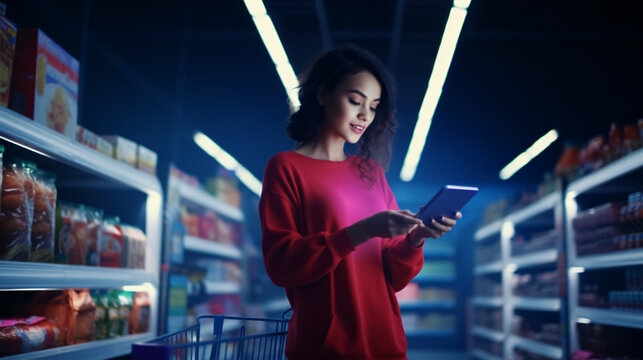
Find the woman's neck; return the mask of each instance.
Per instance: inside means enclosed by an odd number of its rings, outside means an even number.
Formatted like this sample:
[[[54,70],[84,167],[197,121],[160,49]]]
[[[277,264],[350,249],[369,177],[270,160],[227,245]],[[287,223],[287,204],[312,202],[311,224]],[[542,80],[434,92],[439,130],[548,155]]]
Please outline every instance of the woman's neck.
[[[338,139],[333,140],[328,137],[320,136],[309,141],[295,150],[298,153],[316,159],[334,161],[343,161],[347,159],[347,156],[344,152],[345,139],[338,140]]]

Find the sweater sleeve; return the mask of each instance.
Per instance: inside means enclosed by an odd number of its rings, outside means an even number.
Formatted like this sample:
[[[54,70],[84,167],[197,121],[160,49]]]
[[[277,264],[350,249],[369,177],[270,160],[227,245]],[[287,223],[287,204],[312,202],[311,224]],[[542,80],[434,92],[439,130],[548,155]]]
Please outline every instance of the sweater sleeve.
[[[352,243],[345,228],[333,233],[329,232],[322,232],[303,237],[298,230],[298,217],[300,213],[296,198],[296,191],[292,182],[288,181],[287,170],[271,161],[266,168],[264,176],[263,189],[259,205],[259,212],[262,230],[262,250],[267,274],[276,285],[287,288],[300,286],[309,284],[318,280],[332,271],[342,259],[354,250]]]
[[[390,239],[383,239],[382,248],[382,255],[384,270],[395,292],[402,290],[420,271],[424,264],[423,245],[416,248],[412,246],[406,238],[406,234]],[[382,171],[380,176],[383,192],[388,205],[388,210],[399,210],[399,207]]]

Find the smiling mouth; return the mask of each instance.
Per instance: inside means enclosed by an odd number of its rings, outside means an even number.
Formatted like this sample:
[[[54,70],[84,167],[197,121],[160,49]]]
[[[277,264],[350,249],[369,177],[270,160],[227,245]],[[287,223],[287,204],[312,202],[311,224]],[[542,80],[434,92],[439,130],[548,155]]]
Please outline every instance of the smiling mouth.
[[[362,133],[364,131],[365,127],[360,125],[349,124],[351,125],[352,130],[358,133]]]

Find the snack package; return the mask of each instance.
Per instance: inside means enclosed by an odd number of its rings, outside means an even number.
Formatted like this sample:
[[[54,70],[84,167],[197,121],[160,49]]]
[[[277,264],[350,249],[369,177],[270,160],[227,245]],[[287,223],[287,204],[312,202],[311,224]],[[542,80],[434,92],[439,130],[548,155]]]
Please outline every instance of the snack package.
[[[25,174],[18,161],[11,161],[3,165],[3,173],[2,190],[0,210],[0,260],[28,261],[30,256],[31,240],[28,235],[30,226],[28,215],[27,200],[27,195],[25,189]]]
[[[47,317],[53,320],[61,331],[64,344],[67,345],[88,341],[93,339],[95,330],[95,311],[96,307],[90,295],[88,290],[77,290],[70,289],[59,291],[46,291],[37,293],[33,300],[28,304],[28,309],[29,313]]]
[[[109,326],[108,329],[108,338],[118,337],[120,329],[121,324],[119,311],[120,305],[118,297],[118,291],[111,291],[107,293],[106,299],[107,297],[108,309],[107,313]]]
[[[0,320],[0,356],[10,355],[29,352],[60,346],[62,345],[62,339],[61,332],[53,320],[41,316],[33,316],[23,319],[14,319]]]
[[[31,261],[38,262],[54,262],[54,246],[55,208],[57,193],[55,185],[55,175],[39,169],[35,174],[35,189],[34,212],[31,233]]]
[[[68,264],[72,216],[75,210],[74,206],[65,202],[59,202],[56,208],[55,242],[54,245],[54,259],[56,263]]]
[[[13,68],[14,59],[16,44],[17,29],[16,25],[4,16],[0,14],[0,105],[7,107],[9,102],[11,76]]]
[[[130,327],[130,317],[132,310],[133,298],[133,294],[134,293],[130,292],[123,291],[118,293],[119,315],[119,329],[118,331],[120,336],[129,335]]]
[[[133,299],[133,304],[129,322],[130,326],[130,334],[144,333],[149,331],[150,315],[150,303],[149,298],[147,292],[135,292]]]
[[[99,237],[102,219],[103,217],[103,210],[85,207],[85,213],[87,221],[87,246],[86,265],[98,266],[99,262]]]
[[[137,168],[153,176],[156,176],[157,153],[141,145],[138,145],[137,154]]]
[[[68,264],[85,265],[86,263],[88,247],[87,240],[87,220],[86,211],[84,206],[79,206],[74,209],[71,219],[69,242],[69,247],[68,254],[69,252]]]
[[[32,119],[37,123],[44,125],[74,140],[76,133],[79,75],[79,62],[57,44],[39,29],[31,28],[20,28],[17,39],[14,66],[14,71],[11,82],[12,91],[10,100],[11,106],[14,110]]]
[[[94,302],[96,306],[95,317],[95,340],[99,340],[108,338],[109,332],[109,320],[107,315],[108,309],[108,301],[104,290],[96,290],[91,293]]]
[[[136,227],[128,225],[121,225],[123,249],[121,267],[125,268],[140,269],[145,269],[145,255],[146,237],[142,230]]]
[[[112,144],[113,148],[113,158],[117,160],[125,163],[133,167],[136,167],[137,159],[137,144],[130,140],[120,136],[114,135],[110,135],[108,136],[102,136],[105,140]]]
[[[119,224],[120,221],[118,217],[109,217],[104,219],[101,224],[101,228],[99,234],[99,265],[105,267],[114,267],[118,268],[121,264],[122,252],[123,252],[122,233]]]
[[[75,317],[73,326],[73,330],[71,334],[69,343],[73,344],[91,341],[94,339],[95,331],[96,306],[90,294],[89,290],[84,289],[79,291],[71,290],[72,310]]]

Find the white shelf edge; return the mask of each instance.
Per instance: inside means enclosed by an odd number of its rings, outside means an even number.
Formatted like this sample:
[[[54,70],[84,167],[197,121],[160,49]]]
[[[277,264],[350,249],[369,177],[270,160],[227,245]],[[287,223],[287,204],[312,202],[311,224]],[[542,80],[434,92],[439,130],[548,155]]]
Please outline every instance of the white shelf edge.
[[[502,261],[496,261],[494,262],[488,264],[480,265],[479,265],[475,267],[474,272],[477,275],[481,275],[493,273],[498,273],[502,272],[504,266],[503,265]]]
[[[643,264],[643,248],[640,248],[632,250],[618,251],[602,254],[580,256],[575,258],[570,267],[582,267],[586,269],[594,269],[612,267],[617,267]]]
[[[239,284],[231,282],[226,282],[208,281],[204,281],[207,295],[231,294],[238,294],[241,292],[241,288]]]
[[[131,344],[138,342],[143,342],[154,338],[153,333],[149,333],[139,334],[109,339],[93,341],[85,343],[59,347],[32,352],[5,357],[1,358],[4,360],[49,359],[72,360],[76,359],[80,360],[101,358],[106,359],[126,355],[131,353]]]
[[[161,184],[157,178],[78,143],[69,138],[50,129],[35,123],[30,119],[24,116],[4,107],[0,107],[0,137],[8,141],[17,143],[32,150],[62,162],[68,165],[80,168],[87,172],[103,176],[130,187],[133,187],[145,192],[154,192],[162,196]]]
[[[552,263],[557,261],[558,257],[558,253],[557,249],[549,249],[529,254],[511,257],[508,262],[516,265],[517,268],[526,268],[535,266],[539,265]]]
[[[580,194],[611,180],[615,179],[623,175],[640,167],[643,163],[643,148],[642,148],[619,159],[605,166],[570,183],[567,188],[567,192],[573,192],[577,194]]]
[[[500,296],[498,297],[474,297],[473,301],[473,305],[475,306],[494,307],[502,307],[504,304],[504,299]]]
[[[502,220],[498,220],[486,225],[477,230],[474,234],[474,241],[482,241],[491,236],[497,233],[499,237],[502,227]]]
[[[481,350],[473,350],[472,355],[474,357],[483,360],[502,360],[502,358],[488,353],[488,352]]]
[[[283,312],[288,310],[291,306],[289,302],[285,297],[284,299],[280,299],[271,301],[265,304],[264,305],[264,311],[269,312]]]
[[[597,309],[586,307],[577,307],[573,315],[575,319],[581,318],[588,319],[592,322],[608,325],[643,329],[643,314],[635,312],[631,312],[606,309]]]
[[[537,341],[532,340],[523,338],[515,335],[510,336],[513,347],[517,347],[524,350],[543,356],[548,357],[552,359],[562,359],[563,352],[561,347],[555,346]]]
[[[157,288],[159,280],[156,274],[140,269],[109,268],[105,267],[26,262],[0,261],[0,289],[55,289],[78,288],[119,288],[126,285],[138,285],[148,282]]]
[[[183,198],[212,210],[224,216],[236,221],[243,221],[244,217],[242,211],[218,199],[201,189],[193,185],[188,184],[182,181],[177,179],[179,193]]]
[[[222,244],[192,236],[186,235],[184,239],[184,246],[186,250],[209,254],[238,260],[242,258],[242,253],[240,249],[232,245]]]
[[[518,297],[512,297],[511,301],[516,309],[529,310],[548,311],[555,312],[560,311],[561,307],[561,302],[560,298],[540,298]]]
[[[502,332],[481,326],[473,326],[471,333],[476,336],[492,341],[497,342],[502,342],[505,338],[505,334]]]
[[[513,212],[506,216],[505,221],[509,221],[515,224],[521,223],[530,218],[549,210],[554,209],[555,205],[561,200],[562,195],[560,191],[555,191],[555,192],[548,194],[532,203],[529,204],[524,207]],[[554,223],[554,219],[552,216],[552,224]]]

